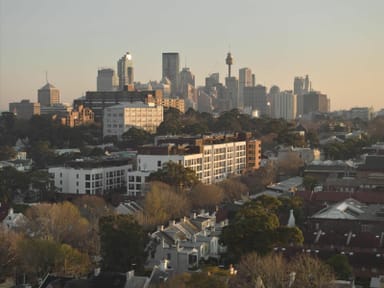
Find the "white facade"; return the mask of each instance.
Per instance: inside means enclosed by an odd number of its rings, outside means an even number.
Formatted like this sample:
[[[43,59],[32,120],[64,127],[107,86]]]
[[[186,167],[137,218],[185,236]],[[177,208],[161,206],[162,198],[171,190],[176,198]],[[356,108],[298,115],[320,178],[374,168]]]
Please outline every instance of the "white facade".
[[[123,103],[113,106],[105,108],[103,116],[103,136],[116,136],[120,138],[122,134],[132,127],[140,128],[148,132],[154,133],[163,120],[163,106],[157,106],[153,103],[134,102],[132,103]]]
[[[127,172],[132,170],[132,164],[120,165],[103,167],[101,164],[100,167],[85,168],[75,167],[57,167],[49,168],[49,172],[54,180],[54,184],[59,193],[74,194],[102,195],[106,192],[121,188],[126,186]]]
[[[272,114],[274,118],[282,118],[286,120],[291,120],[296,118],[297,110],[297,100],[296,95],[293,94],[292,91],[283,91],[273,95],[272,104]]]
[[[149,155],[139,154],[137,157],[137,166],[139,171],[156,171],[162,168],[164,163],[166,163],[170,161],[181,164],[186,168],[190,168],[195,171],[198,178],[203,184],[209,184],[219,182],[225,179],[232,174],[240,174],[246,167],[246,141],[238,141],[218,144],[204,145],[203,153],[190,154],[186,155]]]
[[[146,192],[149,184],[147,180],[151,172],[147,171],[142,171],[136,170],[138,171],[131,171],[127,172],[127,195],[132,196],[143,196]]]

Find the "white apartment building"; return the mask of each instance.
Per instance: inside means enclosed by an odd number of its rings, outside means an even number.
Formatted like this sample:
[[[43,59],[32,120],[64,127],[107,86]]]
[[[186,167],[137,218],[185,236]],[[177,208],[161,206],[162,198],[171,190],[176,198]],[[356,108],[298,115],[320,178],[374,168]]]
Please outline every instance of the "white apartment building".
[[[163,120],[163,106],[157,106],[153,103],[134,102],[132,103],[123,103],[105,108],[103,115],[103,136],[116,136],[120,138],[122,134],[132,127],[140,128],[151,133],[155,133],[157,128]]]
[[[75,161],[63,167],[57,167],[49,168],[49,172],[54,181],[54,185],[59,193],[72,194],[77,194],[81,195],[85,194],[92,195],[102,195],[107,192],[117,190],[126,186],[127,176],[127,172],[132,170],[132,164],[128,164],[128,161],[121,161],[84,162],[82,161]]]
[[[138,154],[137,159],[137,166],[139,171],[156,171],[162,168],[163,164],[170,161],[181,164],[186,168],[190,168],[195,171],[198,178],[203,184],[209,184],[219,182],[225,179],[230,175],[235,174],[240,174],[246,167],[246,141],[237,141],[235,142],[231,142],[216,144],[203,145],[203,153],[168,155],[154,155]]]

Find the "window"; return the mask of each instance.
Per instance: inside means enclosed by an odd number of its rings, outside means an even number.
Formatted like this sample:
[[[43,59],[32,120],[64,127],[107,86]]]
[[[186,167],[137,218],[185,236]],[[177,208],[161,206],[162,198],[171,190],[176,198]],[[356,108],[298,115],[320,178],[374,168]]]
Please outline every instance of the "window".
[[[85,177],[86,180],[90,180],[90,175],[88,174],[86,174]]]
[[[141,176],[136,176],[136,182],[141,182]]]
[[[130,176],[128,177],[129,181],[128,179],[129,182],[134,182],[134,176]]]
[[[157,166],[160,167],[161,167],[161,161],[159,161],[161,160],[157,161]]]

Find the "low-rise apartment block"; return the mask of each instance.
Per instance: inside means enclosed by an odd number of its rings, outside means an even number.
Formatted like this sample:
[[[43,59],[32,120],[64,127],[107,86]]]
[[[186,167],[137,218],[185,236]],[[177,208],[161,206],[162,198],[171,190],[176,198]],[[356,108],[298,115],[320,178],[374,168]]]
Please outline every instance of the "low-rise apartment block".
[[[57,167],[49,168],[49,173],[54,180],[54,184],[58,193],[69,194],[77,194],[82,195],[86,194],[91,195],[102,195],[108,192],[126,190],[127,172],[132,170],[132,165],[128,159],[105,159],[107,160],[79,161],[73,161],[68,163],[62,167]]]

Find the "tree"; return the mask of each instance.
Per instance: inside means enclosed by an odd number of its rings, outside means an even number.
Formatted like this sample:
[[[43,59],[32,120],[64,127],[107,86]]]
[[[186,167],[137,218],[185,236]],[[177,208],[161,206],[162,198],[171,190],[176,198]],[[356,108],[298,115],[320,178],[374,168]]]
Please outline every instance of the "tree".
[[[14,158],[16,156],[16,152],[12,147],[5,145],[4,146],[0,146],[0,161],[7,160]]]
[[[270,254],[265,256],[261,256],[255,253],[250,253],[242,257],[238,266],[238,274],[230,282],[229,287],[233,288],[248,287],[252,288],[257,286],[257,281],[262,281],[265,287],[290,287],[294,288],[311,287],[315,287],[324,288],[329,286],[334,277],[327,265],[316,258],[303,254],[290,259],[289,261],[285,260],[281,254]]]
[[[196,174],[193,170],[189,168],[185,168],[182,164],[175,163],[170,161],[163,165],[163,168],[151,173],[149,176],[149,181],[158,181],[163,182],[176,188],[180,192],[185,188],[189,188],[193,186],[198,183],[198,180]]]
[[[200,183],[193,187],[189,196],[190,197],[193,208],[199,209],[200,208],[204,208],[208,209],[214,207],[222,202],[222,201],[224,197],[223,191],[219,186],[213,185],[208,185]]]
[[[229,178],[216,184],[223,190],[224,198],[226,201],[230,202],[241,199],[242,197],[247,195],[249,191],[248,187],[244,184],[242,183],[238,180],[234,178]]]
[[[269,160],[265,166],[261,167],[255,171],[250,172],[245,175],[241,176],[241,182],[243,182],[248,188],[250,192],[250,194],[255,194],[264,190],[266,186],[271,184],[272,183],[276,182],[277,176],[277,166],[274,162],[270,161]]]
[[[22,236],[11,231],[7,231],[0,225],[0,284],[6,279],[6,277],[11,275],[16,264],[17,260],[17,248],[18,242],[21,240]]]
[[[32,279],[44,276],[47,272],[65,276],[71,275],[72,276],[85,276],[89,272],[90,262],[88,255],[77,250],[66,244],[61,245],[53,240],[33,239],[25,239],[18,244],[18,257],[20,265],[23,271],[29,275]]]
[[[326,262],[333,270],[335,273],[338,279],[348,280],[352,274],[352,268],[349,263],[348,259],[345,255],[337,254],[329,258]]]
[[[142,228],[132,216],[126,215],[113,215],[100,218],[100,234],[101,246],[102,266],[105,271],[125,272],[133,269],[136,271],[143,271],[146,258],[145,248],[147,243],[147,237]]]
[[[25,173],[18,171],[12,167],[5,167],[0,170],[0,201],[4,204],[10,204],[17,193],[24,191],[28,188],[29,182],[29,177]]]
[[[293,152],[288,154],[284,158],[278,161],[278,166],[279,174],[284,175],[292,176],[296,176],[300,174],[299,173],[300,168],[304,166],[304,162],[300,157],[299,155]]]
[[[89,228],[89,223],[83,216],[82,218],[77,207],[67,201],[62,203],[48,204],[40,204],[30,207],[26,212],[27,221],[25,229],[30,234],[41,239],[53,240],[59,243],[65,243],[82,250],[88,250],[89,236],[90,226]]]
[[[303,254],[294,258],[291,262],[290,269],[296,273],[294,285],[291,287],[299,287],[297,288],[306,287],[317,287],[322,288],[329,287],[329,283],[334,279],[334,275],[332,272],[330,267],[323,262],[316,258]]]
[[[124,133],[122,135],[122,139],[124,143],[124,145],[134,149],[138,149],[138,146],[151,143],[153,139],[152,135],[146,131],[135,127],[132,127]]]
[[[184,216],[187,212],[188,214],[190,209],[190,204],[185,194],[175,193],[174,189],[167,184],[160,182],[151,182],[150,189],[146,194],[144,202],[144,212],[138,214],[138,220],[141,224],[146,225],[152,226],[156,225],[163,224],[169,220]]]
[[[98,255],[100,251],[99,226],[99,221],[102,217],[113,214],[113,212],[108,206],[104,199],[100,197],[96,196],[85,195],[74,199],[73,204],[79,209],[80,215],[88,221],[90,226],[88,246],[90,251],[89,252],[95,255]]]
[[[229,287],[234,288],[252,288],[256,287],[257,279],[261,279],[265,287],[289,287],[289,272],[288,264],[281,254],[270,254],[264,257],[263,257],[256,253],[249,253],[242,257],[237,268],[238,273],[235,277],[231,279]]]
[[[41,169],[42,168],[46,168],[49,163],[51,163],[55,156],[53,151],[50,147],[50,142],[46,141],[38,141],[34,143],[33,142],[32,147],[30,152],[32,160],[33,160],[36,167]]]
[[[280,227],[280,223],[276,214],[281,202],[272,197],[264,196],[255,201],[248,202],[237,212],[234,219],[230,221],[229,225],[223,229],[220,241],[227,245],[229,258],[234,260],[238,259],[241,255],[254,251],[262,255],[264,255],[271,251],[273,246],[279,244],[300,244],[304,241],[301,231],[297,228]]]

